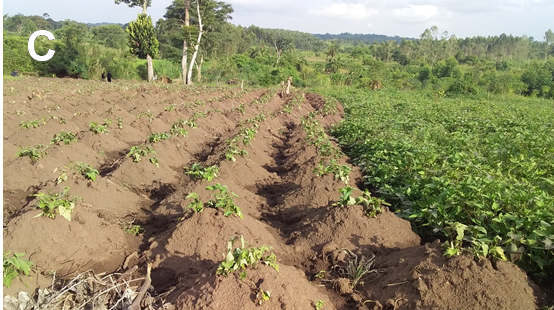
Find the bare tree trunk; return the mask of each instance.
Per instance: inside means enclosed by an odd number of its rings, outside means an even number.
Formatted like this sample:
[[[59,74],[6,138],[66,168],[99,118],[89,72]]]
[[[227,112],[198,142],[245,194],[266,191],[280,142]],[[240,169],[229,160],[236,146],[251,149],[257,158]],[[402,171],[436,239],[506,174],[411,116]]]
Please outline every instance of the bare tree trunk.
[[[148,81],[151,82],[153,78],[153,66],[152,57],[149,55],[147,55],[147,59],[148,75]]]
[[[277,47],[276,41],[274,41],[274,45],[276,50],[277,57],[276,64],[277,66],[281,57],[282,50],[278,50],[280,49]]]
[[[182,63],[181,61],[182,73],[182,80],[184,85],[188,84],[187,81],[187,57],[188,49],[186,39],[183,42]]]
[[[199,25],[199,32],[197,42],[195,46],[195,48],[187,74],[187,84],[192,84],[192,69],[196,59],[198,52],[199,46],[203,32],[203,27],[202,22],[199,5],[199,1],[198,0],[196,4],[197,8],[197,12]]]
[[[188,84],[187,81],[187,66],[188,48],[186,38],[185,38],[183,42],[183,46],[182,61],[181,65],[182,69],[182,79],[184,85]],[[184,23],[185,27],[188,27],[190,22],[190,16],[189,12],[190,4],[190,0],[185,0],[185,19]]]
[[[200,64],[196,63],[197,73],[197,82],[200,83],[201,83],[202,73],[201,75],[201,70],[203,62],[203,55],[201,55],[200,62]]]
[[[290,88],[292,80],[292,76],[290,76],[287,81],[285,93],[288,95],[290,92]]]
[[[147,54],[147,62],[148,78],[148,82],[151,82],[153,78],[153,66],[152,59],[151,55]],[[147,2],[148,1],[144,0],[143,5],[143,14],[147,14]]]

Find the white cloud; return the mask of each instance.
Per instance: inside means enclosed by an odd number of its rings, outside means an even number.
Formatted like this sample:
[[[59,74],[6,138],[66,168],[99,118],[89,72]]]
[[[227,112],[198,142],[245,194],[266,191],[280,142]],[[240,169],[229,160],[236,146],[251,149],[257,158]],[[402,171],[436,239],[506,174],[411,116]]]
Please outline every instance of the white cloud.
[[[361,3],[350,4],[348,3],[334,3],[329,6],[326,6],[322,8],[314,9],[309,9],[308,13],[313,15],[329,17],[333,17],[350,20],[361,20],[370,16],[377,14],[379,12],[375,9],[370,8],[368,9]]]
[[[424,22],[437,15],[439,10],[437,6],[431,5],[413,5],[409,4],[407,8],[397,9],[393,10],[393,14],[397,17],[404,22]]]
[[[422,5],[434,5],[438,7],[452,12],[470,15],[475,14],[486,14],[490,16],[490,12],[496,14],[505,11],[519,12],[533,8],[551,6],[554,2],[550,0],[469,0],[409,0],[409,4]]]

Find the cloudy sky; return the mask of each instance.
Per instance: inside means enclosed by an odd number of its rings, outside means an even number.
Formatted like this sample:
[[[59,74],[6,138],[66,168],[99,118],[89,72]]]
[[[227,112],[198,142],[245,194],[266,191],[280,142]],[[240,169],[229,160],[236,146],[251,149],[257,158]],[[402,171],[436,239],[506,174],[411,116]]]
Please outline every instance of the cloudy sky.
[[[439,32],[448,31],[450,35],[454,34],[458,37],[498,35],[504,33],[519,36],[525,35],[532,36],[537,40],[543,40],[545,30],[554,29],[554,0],[278,0],[225,0],[233,5],[234,10],[232,23],[247,26],[253,25],[270,28],[280,28],[315,33],[371,33],[407,37],[418,37],[425,29],[435,25],[439,27]],[[46,12],[55,20],[73,19],[82,22],[108,22],[125,23],[135,18],[140,9],[114,4],[114,0],[3,0],[3,14],[41,15]],[[152,0],[153,4],[149,11],[155,21],[162,17],[172,0]]]

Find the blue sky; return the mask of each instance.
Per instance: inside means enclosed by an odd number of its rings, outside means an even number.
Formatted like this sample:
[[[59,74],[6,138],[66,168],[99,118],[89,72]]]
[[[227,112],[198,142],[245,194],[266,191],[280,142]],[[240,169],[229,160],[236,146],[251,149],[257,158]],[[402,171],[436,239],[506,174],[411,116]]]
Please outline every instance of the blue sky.
[[[525,34],[541,41],[546,30],[554,28],[554,0],[322,0],[227,0],[235,9],[232,22],[237,25],[248,26],[253,24],[260,27],[279,28],[315,33],[370,33],[411,37],[417,37],[427,28],[437,24],[440,33],[447,30],[450,35],[455,34],[457,37],[499,35],[503,33],[521,36]],[[71,19],[83,22],[108,22],[125,23],[135,18],[141,10],[137,8],[130,8],[123,4],[116,5],[113,0],[3,0],[3,14],[41,15],[46,12],[55,20]],[[152,0],[153,4],[149,11],[155,21],[162,17],[166,8],[173,0]]]

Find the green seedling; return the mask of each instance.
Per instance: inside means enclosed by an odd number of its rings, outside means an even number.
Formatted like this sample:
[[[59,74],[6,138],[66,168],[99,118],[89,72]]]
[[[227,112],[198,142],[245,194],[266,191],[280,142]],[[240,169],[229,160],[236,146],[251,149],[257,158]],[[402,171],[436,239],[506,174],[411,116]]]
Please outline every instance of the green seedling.
[[[315,278],[321,279],[325,278],[325,270],[320,270],[315,276]]]
[[[155,152],[153,148],[149,145],[142,145],[138,146],[133,146],[130,150],[127,156],[132,157],[134,162],[140,162],[141,158],[146,156],[150,154],[155,154]]]
[[[75,167],[77,171],[87,179],[94,181],[95,181],[97,176],[99,175],[99,171],[95,169],[91,166],[87,164],[85,164],[81,162],[77,162]]]
[[[257,294],[256,295],[256,302],[258,305],[262,305],[265,301],[269,301],[270,299],[270,293],[269,291],[259,290]]]
[[[249,141],[253,140],[255,135],[257,131],[253,128],[243,128],[239,133],[242,137],[242,141],[245,146],[251,145],[251,142]]]
[[[171,133],[161,132],[160,133],[156,133],[150,134],[147,140],[149,141],[147,142],[155,143],[160,141],[169,139],[171,137]]]
[[[49,192],[48,194],[42,193],[31,195],[37,197],[37,208],[41,209],[43,212],[35,217],[46,216],[52,219],[55,219],[56,212],[65,218],[69,221],[71,221],[71,214],[73,210],[78,199],[83,199],[75,196],[71,198],[68,194],[69,188],[70,187],[66,186],[61,193],[52,194]]]
[[[195,163],[189,168],[184,167],[184,173],[188,175],[193,179],[196,180],[201,180],[199,179],[205,180],[209,182],[216,178],[219,172],[219,167],[215,166],[216,165],[205,168],[201,165],[197,163]]]
[[[109,132],[107,128],[107,125],[100,125],[96,122],[91,122],[89,125],[89,130],[96,134],[102,133],[106,133],[107,134]]]
[[[231,112],[233,112],[237,111],[241,113],[241,114],[245,114],[245,109],[244,104],[240,104],[238,107],[231,109]]]
[[[450,225],[445,231],[451,241],[445,241],[442,245],[444,252],[444,256],[449,257],[462,254],[463,250],[462,249],[462,244],[464,239],[465,231],[468,226],[457,222]]]
[[[330,159],[326,166],[323,161],[323,160],[319,162],[317,167],[312,171],[318,176],[322,176],[330,173],[334,175],[334,179],[339,179],[348,185],[349,179],[349,174],[352,169],[347,165],[341,165],[336,162],[336,159]]]
[[[222,111],[223,110],[214,108],[212,109],[208,111],[207,110],[207,115],[215,114],[218,113],[222,113]]]
[[[322,143],[319,147],[319,152],[322,157],[325,157],[333,155],[334,148],[330,142],[329,141]]]
[[[159,162],[157,158],[157,156],[154,156],[150,158],[150,162],[155,165],[155,166],[159,168]]]
[[[204,106],[205,106],[206,103],[199,99],[196,99],[193,104],[195,107]]]
[[[318,300],[315,306],[316,310],[322,310],[323,308],[324,302],[322,300]]]
[[[206,117],[207,115],[208,114],[198,111],[193,114],[193,119],[197,119],[201,117]]]
[[[30,158],[33,162],[36,161],[41,158],[48,153],[45,152],[46,148],[41,144],[38,145],[33,147],[32,146],[28,146],[24,148],[19,148],[19,152],[15,155],[19,157],[24,157],[26,156]]]
[[[180,135],[184,137],[186,137],[188,135],[188,131],[183,128],[173,128],[170,130],[170,134],[174,136],[176,136]]]
[[[123,128],[123,121],[121,117],[117,117],[117,120],[118,128],[121,129]]]
[[[186,126],[186,121],[180,118],[172,125],[172,129],[184,128],[185,124]]]
[[[67,176],[66,171],[62,171],[64,172],[59,176],[57,177],[56,181],[56,185],[57,185],[63,182],[67,181],[68,177]]]
[[[197,124],[195,120],[195,119],[192,118],[190,119],[185,120],[185,124],[192,128],[197,128]]]
[[[339,191],[341,195],[340,196],[340,200],[336,203],[333,205],[338,206],[345,207],[351,205],[355,205],[356,203],[356,199],[351,195],[354,188],[350,186],[345,186],[347,187],[340,188]]]
[[[236,161],[236,157],[234,156],[241,156],[246,155],[249,153],[245,150],[241,150],[237,149],[234,145],[230,145],[225,154],[227,160],[235,162]]]
[[[31,268],[34,264],[30,261],[22,259],[25,255],[25,253],[19,253],[3,252],[3,285],[9,288],[15,278],[21,275],[25,275],[28,276]],[[8,256],[12,253],[11,257]]]
[[[149,122],[152,122],[154,118],[154,117],[153,113],[148,110],[147,112],[141,112],[137,114],[137,119],[141,119],[143,116],[147,116],[149,118]]]
[[[55,135],[51,141],[51,144],[57,144],[58,142],[62,142],[66,145],[68,145],[72,142],[78,141],[75,133],[70,132],[66,132],[62,130],[61,132]]]
[[[288,114],[292,113],[293,107],[293,106],[289,104],[285,104],[283,107],[282,112]]]
[[[216,274],[226,276],[239,269],[245,270],[239,275],[242,281],[246,277],[246,273],[245,269],[250,266],[255,267],[260,261],[273,268],[279,273],[279,268],[276,262],[276,257],[274,253],[267,255],[263,255],[267,252],[272,252],[271,247],[266,246],[245,248],[244,238],[241,234],[240,236],[232,236],[228,242],[227,252],[224,256],[225,260],[220,264],[216,271]],[[234,244],[237,240],[240,240],[241,246],[240,248],[233,248]]]
[[[372,197],[370,192],[366,188],[361,196],[357,197],[355,203],[358,205],[362,205],[364,209],[365,214],[370,217],[375,217],[379,214],[383,213],[382,206],[390,206],[390,204],[381,199],[374,197]]]
[[[143,232],[145,230],[139,225],[138,225],[130,223],[128,225],[124,227],[124,232],[131,235],[136,236]]]
[[[204,209],[204,205],[199,198],[198,194],[196,193],[191,193],[187,195],[186,198],[187,199],[191,198],[193,200],[186,208],[186,209],[190,208],[196,213],[202,212]]]
[[[240,208],[233,203],[233,197],[238,197],[235,193],[229,192],[227,186],[222,185],[218,183],[212,186],[207,186],[206,189],[213,191],[220,191],[212,194],[210,199],[207,203],[208,207],[216,208],[220,208],[224,210],[224,216],[227,217],[233,214],[243,219],[243,215]]]
[[[165,108],[164,110],[167,111],[171,111],[175,110],[175,104],[171,104],[170,106]]]
[[[20,125],[22,129],[37,128],[41,125],[46,124],[46,122],[44,118],[40,120],[34,120],[25,122],[21,122]]]

